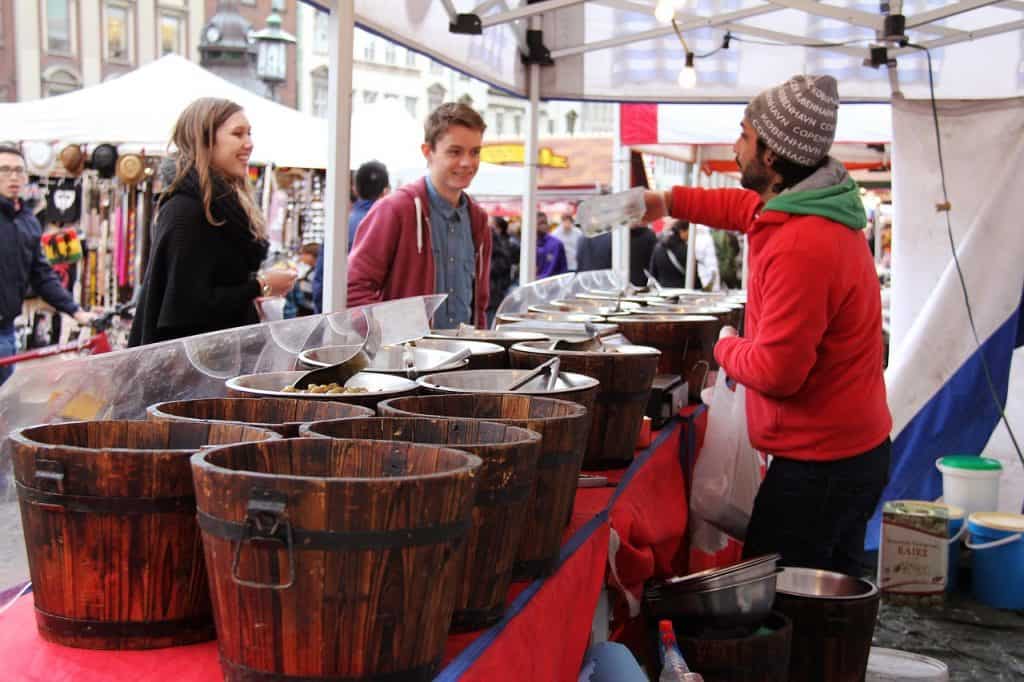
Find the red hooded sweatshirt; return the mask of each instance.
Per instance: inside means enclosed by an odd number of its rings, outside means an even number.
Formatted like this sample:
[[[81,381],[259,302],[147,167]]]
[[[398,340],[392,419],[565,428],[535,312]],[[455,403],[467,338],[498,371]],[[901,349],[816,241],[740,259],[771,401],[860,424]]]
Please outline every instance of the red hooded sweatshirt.
[[[891,431],[892,421],[888,408],[883,373],[883,347],[880,287],[872,258],[861,231],[820,215],[799,215],[776,210],[762,210],[761,197],[752,191],[732,189],[711,190],[677,187],[672,192],[672,215],[695,223],[747,233],[750,254],[744,337],[722,338],[714,349],[715,358],[728,375],[748,388],[746,406],[751,444],[763,452],[799,460],[831,461],[863,453],[881,444]]]
[[[435,294],[435,267],[430,235],[430,207],[425,177],[377,200],[361,223],[348,258],[348,306],[356,306],[415,296]],[[492,242],[486,212],[467,195],[475,257],[474,308],[474,321],[477,327],[486,327],[486,309],[489,297],[489,276]]]

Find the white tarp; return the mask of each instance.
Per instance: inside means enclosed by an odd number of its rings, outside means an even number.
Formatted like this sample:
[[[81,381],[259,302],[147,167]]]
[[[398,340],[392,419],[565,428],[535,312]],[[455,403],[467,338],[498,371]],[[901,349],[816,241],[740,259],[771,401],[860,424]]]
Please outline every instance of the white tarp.
[[[66,94],[38,100],[0,105],[3,138],[22,141],[97,143],[106,142],[144,147],[148,150],[166,150],[174,123],[184,108],[195,99],[208,96],[231,99],[242,105],[252,125],[254,142],[253,161],[308,168],[326,168],[327,120],[304,114],[266,99],[235,85],[176,55],[168,55],[115,79]]]

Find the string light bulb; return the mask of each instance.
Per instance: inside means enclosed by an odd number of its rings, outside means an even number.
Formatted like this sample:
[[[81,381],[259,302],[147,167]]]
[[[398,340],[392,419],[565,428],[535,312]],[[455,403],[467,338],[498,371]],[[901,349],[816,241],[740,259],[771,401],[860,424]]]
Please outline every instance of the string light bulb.
[[[676,10],[674,0],[659,0],[654,11],[654,16],[660,23],[667,24],[673,21]]]
[[[687,52],[685,64],[681,70],[678,77],[677,82],[680,88],[685,89],[691,89],[696,87],[698,79],[694,64],[694,52]]]

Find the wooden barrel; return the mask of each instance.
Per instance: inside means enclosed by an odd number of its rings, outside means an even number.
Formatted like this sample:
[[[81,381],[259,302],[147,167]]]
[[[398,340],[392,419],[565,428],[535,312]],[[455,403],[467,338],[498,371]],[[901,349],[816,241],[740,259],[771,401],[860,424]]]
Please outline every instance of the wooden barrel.
[[[712,352],[723,323],[721,319],[708,315],[644,315],[615,318],[622,332],[632,343],[655,347],[662,352],[657,373],[681,375],[688,383],[691,399],[698,399],[707,371],[718,368]]]
[[[793,624],[793,639],[789,681],[794,682],[860,682],[864,680],[879,606],[880,593],[875,589],[863,598],[828,599],[776,593],[775,608],[790,618]]]
[[[191,461],[224,677],[231,682],[318,680],[432,680],[443,654],[454,604],[454,573],[447,564],[461,554],[471,519],[481,459],[457,450],[407,443],[300,438],[204,450]]]
[[[558,559],[564,531],[570,520],[591,417],[584,407],[576,403],[548,398],[510,394],[490,394],[468,395],[445,394],[391,399],[379,404],[378,409],[382,415],[413,416],[422,415],[466,418],[492,421],[528,429],[539,433],[542,439],[535,490],[529,501],[524,532],[513,569],[513,580],[528,580],[548,575],[553,571]]]
[[[457,448],[479,456],[483,463],[477,475],[480,481],[473,512],[473,523],[469,533],[463,558],[452,566],[457,575],[453,630],[461,631],[484,628],[500,619],[503,612],[515,560],[526,523],[528,504],[535,487],[541,438],[539,434],[523,428],[487,421],[432,417],[379,417],[318,422],[301,426],[301,435],[364,440],[392,440]]]
[[[270,429],[286,437],[298,436],[300,424],[307,422],[374,415],[374,410],[368,407],[338,402],[277,398],[206,398],[201,399],[161,402],[147,408],[148,419],[159,421],[176,421],[197,422],[220,421],[243,423]]]
[[[510,350],[512,366],[517,369],[532,369],[554,357],[559,357],[562,369],[592,377],[599,381],[583,468],[602,469],[628,466],[633,460],[635,449],[661,354],[656,348],[628,345],[615,346],[607,351],[586,351],[552,350],[549,343],[519,343]]]
[[[792,623],[783,613],[773,612],[755,632],[731,636],[704,632],[699,636],[690,636],[677,626],[677,640],[685,660],[690,668],[701,673],[705,682],[788,682],[792,633]]]
[[[470,370],[449,372],[421,377],[416,381],[426,394],[476,393],[509,393],[507,388],[528,374],[528,370],[503,370],[477,371]],[[576,402],[592,413],[594,406],[599,383],[596,379],[578,373],[564,372],[560,377],[553,389],[549,390],[544,386],[547,376],[535,379],[522,388],[515,391],[514,395],[532,395]]]
[[[275,432],[241,425],[220,423],[162,423],[139,421],[94,421],[37,426],[20,429],[10,436],[16,483],[33,588],[38,629],[44,639],[68,646],[95,649],[150,649],[210,640],[215,636],[199,533],[189,457],[206,445],[280,438]]]

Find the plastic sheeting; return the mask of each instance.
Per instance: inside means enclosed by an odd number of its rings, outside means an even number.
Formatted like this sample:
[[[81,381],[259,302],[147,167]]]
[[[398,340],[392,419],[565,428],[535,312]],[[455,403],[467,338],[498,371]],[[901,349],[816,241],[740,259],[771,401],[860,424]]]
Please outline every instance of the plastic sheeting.
[[[13,376],[0,389],[0,434],[29,425],[84,419],[144,419],[146,407],[159,401],[226,396],[225,380],[244,374],[293,369],[298,354],[305,349],[365,339],[370,324],[380,325],[383,344],[390,344],[423,337],[429,331],[429,321],[444,295],[435,295],[397,300],[353,309],[337,314],[311,316],[237,328],[93,356],[60,355],[18,366]],[[5,440],[0,456],[0,589],[28,577],[9,449]]]

